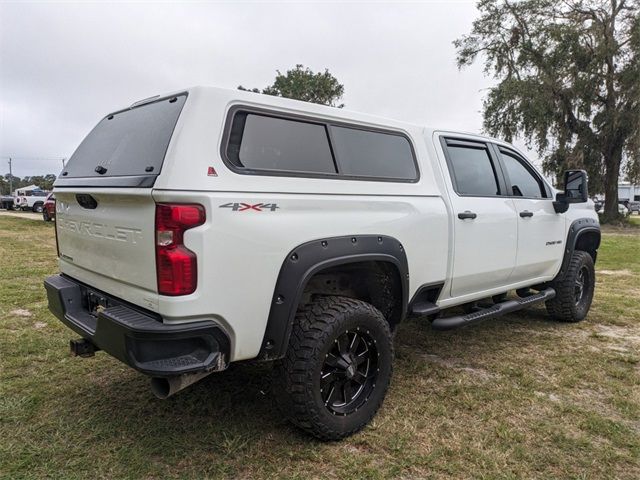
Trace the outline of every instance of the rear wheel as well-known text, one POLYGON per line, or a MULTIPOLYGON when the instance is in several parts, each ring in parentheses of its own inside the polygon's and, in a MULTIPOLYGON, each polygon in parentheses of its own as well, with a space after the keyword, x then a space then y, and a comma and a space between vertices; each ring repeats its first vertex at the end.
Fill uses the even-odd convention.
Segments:
POLYGON ((292 423, 318 438, 324 440, 338 440, 359 431, 371 420, 383 402, 391 378, 393 354, 392 336, 386 319, 376 308, 365 302, 345 297, 330 296, 319 298, 304 306, 298 311, 285 358, 277 362, 274 369, 273 394, 280 410, 292 423))
POLYGON ((48 213, 46 209, 42 210, 43 220, 46 222, 50 221, 50 218, 48 213))
POLYGON ((578 322, 585 318, 589 310, 593 297, 595 285, 595 271, 592 257, 588 252, 580 251, 574 251, 565 274, 563 278, 553 281, 551 285, 556 291, 556 297, 546 302, 547 311, 556 320, 567 322, 578 322))

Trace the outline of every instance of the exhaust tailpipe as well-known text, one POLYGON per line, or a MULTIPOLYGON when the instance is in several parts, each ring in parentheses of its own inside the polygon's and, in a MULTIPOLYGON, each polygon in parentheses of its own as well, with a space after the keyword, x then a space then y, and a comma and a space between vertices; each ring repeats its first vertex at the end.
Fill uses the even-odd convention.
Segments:
POLYGON ((165 378, 159 377, 153 377, 151 380, 151 389, 155 396, 160 399, 165 399, 184 389, 189 386, 214 372, 215 371, 204 371, 165 378))

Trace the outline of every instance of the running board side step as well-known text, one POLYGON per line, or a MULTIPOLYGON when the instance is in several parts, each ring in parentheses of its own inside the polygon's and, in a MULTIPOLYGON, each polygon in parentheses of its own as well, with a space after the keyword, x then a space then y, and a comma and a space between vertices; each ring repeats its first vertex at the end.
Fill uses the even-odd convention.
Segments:
POLYGON ((546 301, 555 297, 557 292, 552 288, 547 288, 535 294, 522 298, 501 302, 494 305, 468 314, 448 317, 443 317, 435 319, 431 324, 433 329, 442 331, 454 329, 483 321, 492 318, 498 317, 521 309, 528 306, 546 301))
POLYGON ((434 303, 424 300, 426 301, 420 301, 413 303, 410 307, 410 314, 417 316, 435 315, 440 312, 440 308, 434 303))

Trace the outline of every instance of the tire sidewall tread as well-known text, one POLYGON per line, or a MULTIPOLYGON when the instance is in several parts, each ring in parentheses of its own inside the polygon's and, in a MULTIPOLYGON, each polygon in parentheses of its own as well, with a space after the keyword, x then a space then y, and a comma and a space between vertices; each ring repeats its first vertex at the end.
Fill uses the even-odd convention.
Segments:
POLYGON ((277 406, 286 418, 294 424, 321 440, 338 440, 359 431, 373 418, 383 401, 392 375, 393 343, 388 323, 379 310, 364 301, 338 296, 316 297, 312 302, 300 307, 296 315, 286 356, 274 364, 273 393, 277 406), (345 331, 358 328, 368 328, 371 336, 375 339, 379 355, 379 369, 377 382, 366 403, 355 412, 345 416, 334 415, 324 406, 319 389, 319 373, 326 355, 336 338, 345 331))
POLYGON ((559 321, 575 323, 583 320, 586 316, 588 312, 593 298, 595 287, 595 269, 593 260, 591 256, 588 252, 577 250, 573 252, 564 276, 553 281, 551 285, 556 291, 556 297, 546 302, 546 307, 550 316, 559 321), (574 296, 575 281, 579 272, 585 266, 589 272, 589 283, 586 287, 585 297, 577 305, 574 296))

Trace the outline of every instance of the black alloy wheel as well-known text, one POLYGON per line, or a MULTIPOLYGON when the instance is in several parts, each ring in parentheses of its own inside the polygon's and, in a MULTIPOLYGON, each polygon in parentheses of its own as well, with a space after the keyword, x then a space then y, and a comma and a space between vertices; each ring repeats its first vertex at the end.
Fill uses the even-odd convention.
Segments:
POLYGON ((376 383, 378 367, 378 353, 375 342, 367 332, 357 327, 355 331, 346 331, 335 340, 334 345, 326 356, 321 372, 321 393, 323 402, 329 411, 338 415, 347 415, 356 411, 368 400, 370 394, 376 383))

